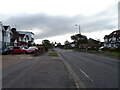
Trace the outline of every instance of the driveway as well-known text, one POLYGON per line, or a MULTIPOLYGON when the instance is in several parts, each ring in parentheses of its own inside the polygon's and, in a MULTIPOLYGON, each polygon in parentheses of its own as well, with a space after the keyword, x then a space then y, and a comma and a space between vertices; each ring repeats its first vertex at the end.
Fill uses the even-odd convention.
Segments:
POLYGON ((27 59, 32 58, 32 56, 30 55, 24 54, 20 54, 18 55, 2 55, 2 68, 4 68, 12 65, 23 61, 27 59))

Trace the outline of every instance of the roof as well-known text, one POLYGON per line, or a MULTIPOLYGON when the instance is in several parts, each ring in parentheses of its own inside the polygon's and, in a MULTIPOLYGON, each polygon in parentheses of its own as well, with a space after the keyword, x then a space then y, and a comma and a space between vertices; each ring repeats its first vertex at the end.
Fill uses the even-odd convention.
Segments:
POLYGON ((11 26, 3 26, 5 30, 9 29, 7 28, 11 26))
POLYGON ((24 37, 26 35, 24 34, 18 34, 22 37, 24 37))
POLYGON ((13 34, 15 34, 19 35, 19 34, 16 30, 16 28, 12 28, 11 30, 13 34))
POLYGON ((17 31, 21 34, 25 33, 23 34, 30 33, 34 35, 34 33, 33 32, 23 31, 17 31))
POLYGON ((115 30, 117 31, 114 31, 108 35, 105 35, 104 40, 106 38, 110 38, 114 36, 115 37, 120 37, 120 30, 115 30))

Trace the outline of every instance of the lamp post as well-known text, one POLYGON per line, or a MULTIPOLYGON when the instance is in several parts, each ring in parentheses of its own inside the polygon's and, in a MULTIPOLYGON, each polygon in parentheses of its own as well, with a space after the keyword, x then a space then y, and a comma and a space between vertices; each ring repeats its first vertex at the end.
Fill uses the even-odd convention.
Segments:
POLYGON ((74 26, 79 26, 79 34, 81 34, 80 29, 80 25, 75 24, 77 25, 74 26))

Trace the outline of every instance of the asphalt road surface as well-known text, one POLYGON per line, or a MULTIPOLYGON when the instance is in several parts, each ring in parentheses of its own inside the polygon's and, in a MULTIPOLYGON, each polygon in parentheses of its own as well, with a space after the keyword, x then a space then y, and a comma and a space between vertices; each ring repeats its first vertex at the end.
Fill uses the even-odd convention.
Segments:
POLYGON ((71 50, 66 50, 56 49, 59 53, 61 57, 63 57, 64 60, 68 62, 71 67, 76 74, 84 85, 86 89, 87 88, 118 88, 118 77, 119 75, 120 76, 119 74, 118 76, 118 65, 119 60, 112 59, 96 55, 86 53, 76 52, 75 52, 71 50))
MULTIPOLYGON (((75 84, 67 69, 61 59, 62 58, 49 56, 47 54, 46 55, 34 57, 31 57, 21 62, 15 64, 8 67, 3 68, 2 72, 2 87, 5 88, 76 88, 75 84)), ((4 60, 3 61, 4 63, 4 60)))

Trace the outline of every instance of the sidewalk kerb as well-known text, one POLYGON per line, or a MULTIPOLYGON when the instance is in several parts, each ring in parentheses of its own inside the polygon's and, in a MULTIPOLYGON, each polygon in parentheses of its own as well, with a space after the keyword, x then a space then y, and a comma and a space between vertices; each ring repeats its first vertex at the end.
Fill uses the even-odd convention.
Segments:
POLYGON ((58 51, 56 51, 58 55, 62 60, 69 72, 72 77, 73 81, 75 82, 76 88, 85 88, 84 84, 82 82, 77 75, 73 70, 69 64, 66 60, 62 58, 58 51))

